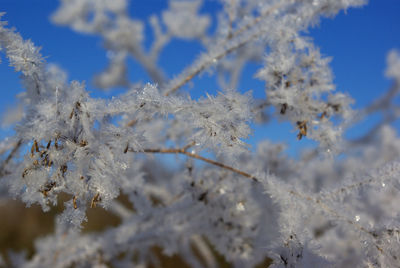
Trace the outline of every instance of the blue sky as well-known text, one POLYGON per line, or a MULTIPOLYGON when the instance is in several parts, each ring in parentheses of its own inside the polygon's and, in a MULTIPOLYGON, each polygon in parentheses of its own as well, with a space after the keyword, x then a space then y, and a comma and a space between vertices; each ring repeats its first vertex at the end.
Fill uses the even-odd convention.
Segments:
MULTIPOLYGON (((356 101, 353 107, 359 109, 380 95, 389 88, 391 82, 384 77, 386 53, 393 48, 400 48, 400 0, 370 0, 369 4, 363 8, 349 9, 346 13, 342 12, 333 19, 324 18, 319 25, 309 31, 309 35, 314 38, 316 45, 320 47, 322 55, 333 57, 331 65, 335 76, 335 82, 339 91, 348 92, 356 101)), ((42 54, 47 57, 47 61, 57 63, 68 72, 69 79, 87 81, 88 89, 96 94, 96 90, 91 83, 92 76, 103 69, 107 63, 105 52, 102 48, 101 41, 98 37, 78 34, 65 27, 59 27, 50 23, 49 16, 57 7, 60 2, 52 0, 0 0, 0 12, 7 12, 2 19, 8 21, 10 26, 15 27, 25 39, 30 39, 38 46, 42 47, 42 54)), ((160 59, 160 63, 170 77, 175 74, 194 59, 201 48, 197 43, 189 42, 175 41, 168 46, 160 59), (179 51, 178 58, 175 51, 179 51)), ((9 67, 4 55, 0 55, 1 60, 0 67, 0 113, 4 112, 7 108, 15 105, 15 95, 23 90, 16 73, 9 67)), ((290 125, 276 122, 266 128, 257 128, 258 134, 253 136, 254 143, 266 137, 274 141, 283 141, 291 144, 298 143, 295 138, 296 135, 290 125)), ((130 6, 132 17, 146 20, 152 13, 157 13, 167 6, 167 1, 155 0, 132 0, 130 6)), ((148 76, 131 60, 129 72, 133 80, 149 81, 148 76)), ((256 90, 262 83, 248 79, 242 79, 240 88, 256 90)), ((373 125, 373 119, 355 128, 349 135, 354 136, 358 135, 373 125)), ((219 7, 215 0, 207 0, 201 12, 206 12, 219 7)), ((0 139, 13 132, 9 129, 0 129, 0 139)), ((245 72, 250 75, 257 67, 249 65, 245 72)), ((215 83, 209 81, 202 86, 215 87, 215 83)), ((307 140, 301 143, 308 144, 307 140)))

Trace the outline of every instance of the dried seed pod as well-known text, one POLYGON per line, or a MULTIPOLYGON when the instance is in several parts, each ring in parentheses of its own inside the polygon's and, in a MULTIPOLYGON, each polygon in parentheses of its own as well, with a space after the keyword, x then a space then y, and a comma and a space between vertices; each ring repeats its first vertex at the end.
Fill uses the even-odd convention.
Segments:
POLYGON ((76 195, 75 194, 73 198, 72 202, 73 200, 73 205, 74 209, 77 209, 77 205, 76 201, 77 199, 76 195))
POLYGON ((288 107, 288 104, 287 103, 283 103, 281 106, 280 114, 285 114, 288 107))
POLYGON ((299 129, 299 132, 297 136, 298 140, 300 140, 303 136, 307 136, 307 121, 299 121, 298 120, 297 125, 299 129))
POLYGON ((92 208, 96 208, 97 203, 101 201, 100 193, 96 193, 96 195, 92 198, 91 205, 90 207, 92 208))

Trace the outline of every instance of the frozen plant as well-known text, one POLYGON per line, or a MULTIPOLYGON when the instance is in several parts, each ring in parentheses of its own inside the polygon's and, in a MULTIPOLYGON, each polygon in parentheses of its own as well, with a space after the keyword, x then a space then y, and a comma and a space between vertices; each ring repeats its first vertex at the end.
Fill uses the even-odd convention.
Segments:
POLYGON ((109 66, 93 80, 100 89, 126 87, 124 94, 105 99, 90 97, 84 83, 76 81, 68 82, 62 69, 46 62, 39 49, 30 40, 25 40, 4 21, 0 21, 0 49, 5 59, 20 75, 26 91, 18 96, 22 107, 7 117, 7 125, 15 120, 15 135, 0 142, 0 198, 17 197, 28 205, 39 204, 45 212, 60 201, 59 196, 67 196, 62 214, 57 216, 54 233, 35 241, 35 253, 31 258, 15 253, 0 259, 0 263, 21 267, 144 267, 162 265, 153 247, 161 248, 164 255, 177 255, 192 267, 218 267, 217 253, 235 267, 252 267, 268 259, 273 267, 400 267, 400 161, 400 140, 391 123, 400 117, 400 108, 395 100, 400 90, 400 54, 394 50, 388 54, 387 76, 393 79, 393 87, 360 112, 351 110, 352 98, 335 90, 328 58, 324 57, 306 34, 307 29, 318 22, 321 17, 333 16, 341 10, 365 4, 365 0, 220 0, 221 8, 213 25, 212 16, 201 12, 202 0, 171 0, 167 10, 150 18, 148 23, 129 17, 127 0, 63 0, 51 18, 54 23, 70 27, 78 32, 100 36, 110 58, 109 66), (251 151, 246 142, 255 124, 267 125, 271 116, 291 123, 299 140, 310 139, 318 141, 318 148, 304 151, 298 160, 285 155, 285 145, 263 140, 251 151), (175 39, 194 40, 203 46, 203 52, 175 77, 169 79, 157 62, 165 46, 175 39), (96 233, 80 233, 87 211, 98 205, 121 218, 121 225, 96 233), (265 99, 255 99, 248 88, 237 88, 247 62, 257 62, 260 66, 254 77, 264 82, 265 99), (194 98, 181 90, 206 71, 219 81, 219 93, 212 95, 204 88, 204 98, 194 98), (377 113, 382 114, 382 121, 358 140, 346 140, 342 134, 353 125, 377 113), (129 57, 140 64, 152 80, 147 84, 131 81, 127 74, 129 57), (146 48, 146 24, 152 30, 152 43, 146 48), (167 157, 154 155, 175 155, 176 164, 170 167, 167 157), (121 195, 128 197, 130 207, 116 199, 121 195))

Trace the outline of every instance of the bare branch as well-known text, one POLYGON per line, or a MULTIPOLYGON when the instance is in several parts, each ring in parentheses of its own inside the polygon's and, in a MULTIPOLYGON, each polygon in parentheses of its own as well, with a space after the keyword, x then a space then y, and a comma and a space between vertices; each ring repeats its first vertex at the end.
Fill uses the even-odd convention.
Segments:
POLYGON ((194 153, 188 152, 186 151, 187 147, 183 147, 185 148, 181 148, 159 149, 145 149, 141 151, 136 151, 130 148, 128 150, 129 152, 140 153, 149 153, 170 154, 182 154, 187 156, 193 158, 203 161, 216 166, 226 169, 243 176, 247 178, 251 179, 256 182, 259 182, 259 179, 258 179, 254 176, 248 173, 232 167, 224 164, 217 161, 206 158, 194 153))

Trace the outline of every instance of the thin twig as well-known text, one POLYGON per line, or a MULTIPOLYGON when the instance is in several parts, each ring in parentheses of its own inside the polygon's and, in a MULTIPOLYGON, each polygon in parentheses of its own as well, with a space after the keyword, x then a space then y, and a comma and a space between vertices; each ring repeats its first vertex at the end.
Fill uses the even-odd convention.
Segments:
POLYGON ((128 150, 129 152, 142 153, 150 153, 171 154, 182 154, 187 156, 193 158, 203 161, 216 166, 226 169, 243 176, 247 178, 249 178, 256 182, 260 181, 254 176, 250 174, 240 170, 224 164, 201 156, 197 154, 189 152, 186 151, 185 146, 184 148, 180 148, 160 149, 145 149, 140 151, 136 151, 130 148, 128 150))
POLYGON ((133 119, 129 121, 126 125, 126 127, 132 127, 139 121, 137 119, 133 119))
POLYGON ((193 142, 192 142, 188 144, 182 148, 184 151, 188 151, 186 150, 192 147, 196 144, 194 140, 193 142))
POLYGON ((325 199, 337 196, 342 193, 351 191, 359 188, 365 185, 368 185, 374 183, 372 182, 376 182, 374 178, 373 178, 366 179, 368 180, 358 182, 342 187, 341 188, 324 195, 325 199))

